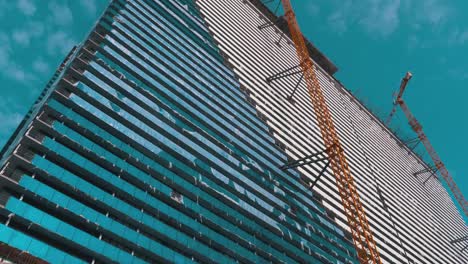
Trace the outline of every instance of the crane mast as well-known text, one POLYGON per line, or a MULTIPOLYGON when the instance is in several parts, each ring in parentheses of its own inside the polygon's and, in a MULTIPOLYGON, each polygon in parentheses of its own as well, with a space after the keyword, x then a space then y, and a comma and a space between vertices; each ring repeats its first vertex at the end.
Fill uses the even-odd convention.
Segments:
MULTIPOLYGON (((449 188, 453 194, 455 198, 461 207, 465 215, 468 216, 468 204, 463 195, 439 156, 430 142, 427 137, 423 130, 421 125, 411 112, 405 102, 402 98, 403 93, 409 81, 412 77, 412 74, 408 72, 401 82, 400 90, 397 97, 395 102, 395 106, 398 104, 402 109, 408 120, 411 127, 418 137, 423 144, 427 151, 433 161, 436 168, 440 173, 446 182, 449 188)), ((394 109, 389 117, 388 122, 389 122, 395 111, 395 108, 394 109)))
POLYGON ((292 39, 295 45, 297 54, 311 100, 316 115, 317 121, 335 179, 347 219, 352 235, 354 244, 360 263, 381 263, 380 256, 362 204, 352 175, 351 175, 348 163, 337 133, 329 110, 326 104, 325 98, 318 79, 314 69, 314 65, 299 27, 295 14, 291 5, 290 0, 281 0, 292 39))

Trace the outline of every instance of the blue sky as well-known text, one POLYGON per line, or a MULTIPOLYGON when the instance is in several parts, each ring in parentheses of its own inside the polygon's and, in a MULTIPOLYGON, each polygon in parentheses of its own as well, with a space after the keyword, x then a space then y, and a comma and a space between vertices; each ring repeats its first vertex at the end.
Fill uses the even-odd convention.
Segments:
POLYGON ((28 110, 65 56, 73 46, 83 40, 108 2, 108 0, 0 0, 0 117, 0 143, 2 147, 28 110))
MULTIPOLYGON (((292 0, 303 33, 327 55, 340 69, 336 76, 379 116, 386 117, 392 108, 392 94, 398 89, 400 82, 406 71, 411 71, 414 75, 404 95, 405 100, 416 117, 421 123, 425 132, 465 196, 468 198, 468 173, 467 160, 468 141, 464 137, 468 132, 468 113, 466 101, 468 94, 468 23, 467 14, 468 2, 459 0, 318 0, 292 0)), ((391 126, 395 130, 404 138, 414 138, 403 112, 399 108, 391 126)), ((418 152, 428 158, 424 148, 418 147, 418 152)))
MULTIPOLYGON (((304 34, 324 52, 340 69, 336 76, 372 109, 383 117, 391 110, 392 94, 397 88, 404 73, 409 70, 415 74, 404 97, 463 192, 468 198, 468 171, 465 152, 468 148, 468 141, 463 138, 468 132, 466 100, 468 77, 468 21, 465 14, 468 9, 468 2, 460 0, 302 0, 292 0, 304 34)), ((80 42, 91 28, 97 18, 109 1, 103 0, 0 0, 0 121, 0 146, 4 144, 72 46, 80 42)), ((410 138, 412 134, 400 109, 392 125, 403 137, 410 138)))

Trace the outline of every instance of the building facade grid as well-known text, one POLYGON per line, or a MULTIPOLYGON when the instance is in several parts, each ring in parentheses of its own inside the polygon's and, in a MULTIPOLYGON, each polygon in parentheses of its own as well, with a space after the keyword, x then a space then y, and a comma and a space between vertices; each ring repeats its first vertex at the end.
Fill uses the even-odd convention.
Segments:
POLYGON ((114 0, 83 43, 72 52, 3 152, 0 174, 0 241, 50 263, 357 263, 353 246, 347 231, 338 225, 321 204, 301 182, 299 171, 283 171, 278 168, 287 161, 287 156, 273 136, 270 128, 241 88, 234 73, 225 64, 194 2, 186 0, 114 0))

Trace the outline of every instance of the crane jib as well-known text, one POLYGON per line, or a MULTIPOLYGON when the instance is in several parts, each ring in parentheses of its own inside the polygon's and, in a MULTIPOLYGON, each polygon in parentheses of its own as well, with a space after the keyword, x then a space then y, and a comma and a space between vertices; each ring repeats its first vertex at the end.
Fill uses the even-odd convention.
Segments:
MULTIPOLYGON (((468 217, 468 203, 464 197, 461 191, 455 182, 439 156, 430 142, 423 130, 421 125, 412 113, 402 97, 407 85, 409 81, 412 77, 412 74, 408 72, 402 80, 401 83, 399 92, 396 101, 401 108, 407 118, 412 129, 417 134, 419 139, 426 149, 434 164, 436 168, 440 173, 446 182, 450 190, 453 194, 456 200, 459 204, 462 209, 464 214, 468 217)), ((388 123, 394 114, 396 109, 394 108, 389 116, 388 123)))

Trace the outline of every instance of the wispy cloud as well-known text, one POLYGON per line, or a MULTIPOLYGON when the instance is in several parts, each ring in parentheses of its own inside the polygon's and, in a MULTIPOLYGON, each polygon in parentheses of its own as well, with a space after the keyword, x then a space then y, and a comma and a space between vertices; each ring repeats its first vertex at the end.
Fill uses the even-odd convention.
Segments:
POLYGON ((96 14, 97 10, 97 8, 95 0, 81 0, 79 1, 82 6, 82 7, 86 9, 90 15, 92 15, 96 14))
POLYGON ((342 1, 340 6, 337 8, 329 15, 327 20, 330 27, 338 33, 343 33, 348 30, 348 26, 350 25, 352 19, 350 15, 352 12, 353 1, 351 0, 345 0, 343 1, 342 1))
POLYGON ((458 29, 460 28, 455 28, 449 33, 448 42, 449 44, 462 45, 468 42, 468 28, 463 30, 458 29))
POLYGON ((2 121, 0 125, 0 135, 6 135, 12 133, 14 129, 18 126, 22 119, 24 115, 21 114, 17 112, 0 111, 0 118, 2 121))
POLYGON ((369 33, 379 35, 385 37, 389 35, 394 32, 397 28, 400 22, 399 12, 400 10, 400 0, 374 0, 369 2, 368 9, 365 16, 362 17, 359 22, 369 33))
POLYGON ((73 46, 77 43, 69 34, 63 31, 58 31, 48 36, 47 47, 48 53, 52 55, 57 54, 63 54, 61 55, 68 53, 73 46))
POLYGON ((62 26, 66 26, 72 23, 73 21, 73 15, 70 8, 66 5, 60 4, 56 2, 50 2, 48 6, 51 13, 53 22, 58 25, 62 26))
POLYGON ((39 73, 41 74, 45 74, 45 73, 49 72, 50 68, 49 64, 42 58, 37 58, 33 63, 32 65, 34 70, 39 73))
POLYGON ((18 0, 17 2, 17 6, 20 11, 24 14, 28 16, 34 15, 37 10, 37 7, 36 7, 34 2, 30 0, 18 0))
POLYGON ((13 33, 13 39, 19 44, 23 46, 28 46, 30 42, 30 35, 25 31, 19 30, 15 30, 13 33))
POLYGON ((420 10, 418 19, 420 19, 433 25, 433 26, 437 26, 443 23, 445 23, 453 11, 448 5, 447 2, 438 0, 424 0, 420 6, 420 10))
POLYGON ((396 30, 400 22, 400 17, 399 13, 400 9, 400 0, 364 0, 360 1, 346 0, 337 2, 335 10, 329 15, 328 20, 329 25, 339 33, 343 33, 347 31, 350 26, 359 25, 368 32, 373 35, 386 37, 396 30))
POLYGON ((23 83, 28 83, 36 80, 36 77, 32 74, 28 72, 27 72, 18 65, 16 64, 12 64, 6 69, 4 69, 4 73, 10 78, 23 83))
POLYGON ((19 124, 24 117, 24 113, 20 113, 25 109, 22 107, 18 107, 17 101, 14 97, 4 96, 0 98, 0 118, 2 121, 0 124, 0 148, 2 148, 8 138, 13 132, 19 124))
POLYGON ((6 13, 9 8, 10 10, 10 6, 8 1, 6 0, 0 0, 0 17, 1 17, 6 13))
POLYGON ((29 46, 30 43, 33 38, 37 38, 41 36, 44 32, 44 26, 41 22, 31 21, 32 22, 28 22, 24 28, 14 30, 12 34, 12 37, 14 41, 18 44, 22 46, 29 46))
POLYGON ((468 71, 467 69, 457 68, 451 68, 453 69, 448 69, 448 73, 450 77, 450 78, 458 80, 464 81, 468 80, 468 71))
POLYGON ((316 16, 320 11, 320 7, 316 4, 312 2, 308 2, 306 6, 306 10, 309 16, 316 16))
POLYGON ((11 42, 7 35, 3 33, 4 34, 0 34, 0 70, 1 74, 8 78, 24 83, 28 83, 36 79, 35 76, 27 72, 21 67, 17 63, 11 55, 12 53, 11 42))
POLYGON ((333 0, 334 9, 329 15, 327 21, 330 27, 338 33, 343 33, 356 26, 373 36, 386 38, 397 31, 402 24, 406 25, 413 30, 418 30, 424 27, 430 27, 434 28, 442 26, 450 17, 454 11, 446 1, 440 0, 410 0, 406 1, 396 0, 333 0))
POLYGON ((410 36, 409 36, 408 40, 407 44, 408 42, 408 50, 411 51, 418 47, 420 44, 420 40, 416 35, 412 35, 410 36))

